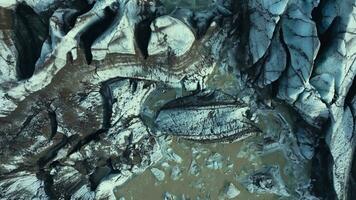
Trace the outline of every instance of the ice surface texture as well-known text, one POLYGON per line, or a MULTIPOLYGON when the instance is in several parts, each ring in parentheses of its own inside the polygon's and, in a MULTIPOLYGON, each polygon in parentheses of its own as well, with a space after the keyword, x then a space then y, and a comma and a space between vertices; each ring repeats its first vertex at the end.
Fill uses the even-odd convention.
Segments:
MULTIPOLYGON (((356 51, 356 5, 354 0, 240 0, 217 0, 193 7, 178 8, 172 11, 172 5, 166 5, 158 0, 100 0, 40 1, 33 0, 9 1, 0 1, 0 199, 93 199, 114 198, 114 188, 125 183, 133 174, 139 174, 160 160, 163 152, 161 147, 167 137, 178 137, 199 142, 232 142, 267 132, 261 124, 271 117, 268 113, 272 113, 285 136, 294 148, 285 150, 295 163, 311 159, 314 185, 310 190, 318 197, 344 200, 355 198, 355 169, 356 99, 355 95, 356 51), (286 114, 277 108, 281 105, 288 108, 290 113, 286 114), (307 133, 311 133, 320 142, 314 144, 307 133), (284 115, 291 115, 298 119, 292 122, 284 115), (323 184, 331 190, 320 189, 323 184)), ((251 192, 263 193, 267 191, 283 196, 290 196, 279 176, 279 167, 273 166, 255 173, 263 173, 271 177, 256 183, 253 174, 242 181, 251 192)), ((226 188, 228 198, 237 196, 239 192, 233 184, 226 188)), ((160 171, 152 169, 158 179, 165 178, 160 171)))

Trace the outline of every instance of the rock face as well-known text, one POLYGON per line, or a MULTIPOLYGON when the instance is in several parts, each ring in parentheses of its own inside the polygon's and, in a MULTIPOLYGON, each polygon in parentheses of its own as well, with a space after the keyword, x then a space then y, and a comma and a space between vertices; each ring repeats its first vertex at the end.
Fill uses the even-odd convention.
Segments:
MULTIPOLYGON (((142 173, 161 159, 166 140, 173 137, 200 142, 233 142, 258 135, 264 140, 255 144, 262 154, 282 149, 285 158, 295 165, 284 169, 279 166, 265 166, 237 179, 252 193, 270 193, 288 198, 297 193, 302 197, 346 200, 355 198, 356 99, 355 95, 356 51, 356 6, 354 0, 256 0, 246 1, 221 0, 185 3, 191 7, 172 9, 174 5, 184 5, 181 1, 175 3, 156 0, 115 0, 97 1, 73 0, 67 1, 12 0, 0 2, 0 199, 115 199, 115 187, 125 184, 131 177, 142 173), (306 164, 310 159, 313 163, 310 176, 312 188, 296 179, 299 190, 290 192, 280 171, 301 173, 296 166, 306 164)), ((188 172, 198 177, 202 166, 216 171, 222 168, 222 156, 217 153, 210 156, 205 167, 192 160, 188 172)), ((241 192, 231 183, 223 190, 223 198, 235 198, 241 192)), ((164 172, 157 168, 151 168, 153 175, 160 181, 166 180, 164 172)), ((181 169, 177 166, 171 170, 171 179, 179 180, 181 169)), ((183 160, 173 152, 168 152, 173 160, 183 160)), ((174 195, 166 193, 164 199, 175 199, 174 195)))
POLYGON ((148 46, 148 55, 165 54, 169 54, 172 56, 180 56, 186 53, 190 49, 193 44, 195 40, 194 34, 190 28, 186 26, 183 22, 179 20, 169 16, 163 16, 154 20, 150 26, 152 33, 148 46), (179 30, 179 32, 176 31, 179 30), (181 36, 184 35, 184 37, 181 36))
POLYGON ((244 138, 246 135, 253 134, 260 131, 256 127, 252 126, 253 122, 245 116, 248 109, 247 107, 239 108, 235 105, 225 105, 221 106, 217 105, 218 106, 193 107, 165 110, 161 110, 156 122, 159 129, 166 133, 185 138, 202 141, 205 140, 225 140, 223 139, 231 140, 244 138))
POLYGON ((285 183, 284 183, 280 174, 278 166, 269 166, 261 169, 255 172, 254 172, 246 177, 241 182, 246 188, 249 192, 254 193, 271 193, 275 194, 279 196, 290 196, 287 191, 286 188, 285 183))
POLYGON ((226 186, 225 185, 224 191, 224 195, 222 195, 228 199, 233 199, 237 197, 240 193, 240 192, 236 187, 234 184, 230 183, 226 186))
POLYGON ((331 124, 329 136, 330 138, 329 144, 330 150, 334 160, 333 171, 334 188, 336 189, 339 199, 343 199, 347 196, 347 192, 348 184, 353 157, 356 143, 354 137, 353 137, 355 132, 354 129, 355 126, 353 117, 350 108, 347 106, 344 112, 336 121, 331 124))

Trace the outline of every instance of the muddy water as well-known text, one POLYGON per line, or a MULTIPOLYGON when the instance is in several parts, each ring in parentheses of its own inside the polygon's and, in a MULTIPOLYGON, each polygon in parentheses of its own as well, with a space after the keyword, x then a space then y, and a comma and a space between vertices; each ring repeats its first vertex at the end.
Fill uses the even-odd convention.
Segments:
MULTIPOLYGON (((137 175, 122 186, 117 188, 115 192, 118 199, 123 197, 127 200, 155 200, 164 199, 164 194, 167 192, 177 197, 176 199, 222 199, 224 187, 230 183, 234 184, 241 193, 234 199, 249 200, 298 199, 296 191, 300 184, 306 184, 309 180, 309 161, 304 161, 296 166, 298 170, 295 170, 296 164, 292 162, 285 150, 292 149, 293 142, 292 138, 287 138, 290 142, 286 148, 280 147, 275 143, 271 150, 270 144, 265 144, 266 136, 276 139, 287 136, 285 129, 278 120, 278 114, 284 117, 286 126, 292 126, 295 122, 294 117, 289 114, 289 109, 281 105, 276 105, 275 111, 265 111, 261 112, 258 126, 263 132, 239 142, 231 143, 200 143, 184 140, 178 138, 168 137, 168 144, 161 149, 166 154, 162 160, 157 164, 151 167, 142 174, 137 175), (240 182, 242 178, 263 167, 277 165, 279 166, 281 176, 286 185, 287 190, 290 195, 289 197, 281 197, 271 193, 257 194, 248 192, 240 182), (222 162, 217 169, 212 169, 207 166, 209 157, 217 153, 222 156, 222 162), (164 172, 165 175, 162 181, 158 180, 151 171, 152 168, 158 169, 164 172), (173 168, 180 168, 180 177, 172 176, 172 172, 173 168), (192 163, 196 163, 197 168, 196 173, 192 173, 192 163), (176 154, 177 159, 171 159, 176 154)), ((165 90, 163 87, 162 90, 158 90, 147 100, 146 115, 147 119, 154 118, 155 113, 162 106, 169 101, 175 99, 177 95, 177 91, 173 90, 165 90)), ((240 93, 234 85, 238 85, 238 81, 228 75, 224 75, 216 72, 208 84, 209 87, 215 86, 222 89, 226 92, 232 94, 240 93), (218 81, 216 80, 226 80, 230 78, 232 81, 218 81)))
MULTIPOLYGON (((173 139, 171 146, 172 150, 182 159, 174 160, 166 159, 151 168, 156 168, 164 171, 165 177, 163 181, 158 181, 150 170, 147 170, 142 174, 135 177, 122 187, 116 189, 116 193, 118 197, 125 197, 125 199, 163 199, 164 193, 167 192, 174 195, 179 199, 183 197, 193 199, 219 199, 226 185, 232 183, 242 192, 234 199, 253 200, 269 200, 278 199, 278 196, 271 194, 250 194, 239 182, 237 177, 242 177, 254 170, 258 169, 264 165, 278 165, 283 169, 286 165, 286 161, 282 152, 278 151, 264 155, 260 155, 257 148, 253 144, 262 138, 257 136, 240 142, 228 144, 206 144, 196 143, 184 140, 173 139), (207 167, 207 159, 214 154, 217 153, 223 156, 221 168, 213 169, 207 167), (178 166, 181 171, 181 175, 177 178, 171 176, 172 172, 172 168, 178 166), (198 164, 198 174, 192 174, 190 170, 193 161, 198 164)), ((288 176, 281 170, 281 173, 289 189, 293 189, 292 181, 288 180, 288 176)))
MULTIPOLYGON (((293 132, 290 137, 285 131, 286 127, 282 127, 284 124, 291 127, 295 124, 294 116, 290 115, 289 109, 281 105, 275 105, 275 111, 261 111, 258 126, 263 132, 241 141, 233 143, 199 143, 172 137, 167 137, 168 144, 161 149, 165 154, 164 158, 157 164, 151 167, 142 174, 137 175, 122 186, 117 188, 115 192, 118 199, 123 197, 127 200, 155 200, 164 199, 164 194, 167 192, 177 197, 176 199, 222 199, 225 186, 231 183, 233 183, 241 193, 234 199, 250 200, 298 199, 297 189, 300 184, 306 184, 309 180, 309 162, 305 160, 297 165, 291 161, 285 149, 293 149, 293 132), (257 194, 248 192, 240 182, 242 178, 263 167, 277 165, 279 166, 281 176, 286 185, 287 190, 290 195, 289 197, 282 197, 269 193, 257 194), (217 154, 222 156, 222 160, 217 169, 210 169, 207 164, 210 156, 217 154), (290 141, 285 148, 278 143, 272 144, 272 151, 270 145, 265 143, 266 136, 278 140, 282 137, 286 137, 290 141), (165 175, 163 180, 158 180, 150 170, 154 168, 163 171, 165 175), (172 176, 172 170, 178 167, 180 171, 179 176, 172 176), (282 124, 278 119, 278 115, 282 115, 285 121, 282 124), (196 163, 196 171, 192 174, 192 163, 196 163), (172 159, 172 155, 176 155, 177 159, 172 159)), ((221 73, 216 69, 208 81, 207 87, 213 89, 218 88, 229 94, 233 95, 237 94, 243 98, 245 88, 238 88, 239 82, 236 78, 237 77, 227 73, 221 73)), ((165 104, 169 101, 174 99, 182 92, 172 89, 168 89, 163 88, 155 91, 148 99, 146 103, 145 112, 146 123, 155 118, 155 113, 165 104)))
MULTIPOLYGON (((166 154, 162 160, 157 164, 151 167, 142 174, 137 175, 122 186, 117 188, 115 192, 118 199, 124 197, 125 199, 138 200, 145 199, 149 200, 164 199, 164 194, 167 192, 177 197, 176 199, 221 199, 225 186, 232 182, 237 187, 240 193, 235 199, 248 200, 268 200, 281 199, 281 197, 273 194, 253 194, 247 191, 240 183, 241 178, 265 166, 278 165, 280 170, 281 175, 291 196, 283 199, 297 199, 296 191, 298 184, 308 182, 310 163, 306 162, 298 166, 300 172, 294 173, 293 169, 294 164, 288 158, 283 148, 273 148, 267 152, 264 151, 266 145, 264 141, 267 135, 272 135, 272 137, 278 138, 285 134, 275 115, 264 112, 258 125, 263 132, 245 140, 233 143, 199 143, 172 137, 168 137, 169 143, 161 149, 166 154), (222 156, 221 166, 216 169, 209 168, 207 164, 209 157, 217 153, 222 156), (158 180, 150 170, 154 168, 163 171, 165 175, 162 181, 158 180), (178 167, 180 171, 179 176, 172 176, 172 170, 178 167), (197 168, 196 173, 192 173, 192 163, 196 163, 197 168), (177 159, 172 159, 172 155, 176 155, 177 159)), ((149 118, 154 116, 154 112, 168 101, 174 99, 178 92, 163 89, 157 92, 161 95, 152 95, 148 101, 152 103, 147 109, 150 113, 146 116, 149 118)), ((294 124, 293 116, 289 116, 289 110, 281 105, 275 108, 285 119, 287 124, 294 124)), ((230 90, 226 84, 221 83, 222 88, 226 89, 225 92, 236 93, 230 90)), ((226 80, 227 77, 223 78, 217 74, 217 80, 226 80)))
MULTIPOLYGON (((222 199, 225 186, 232 182, 241 193, 234 199, 252 200, 299 199, 296 191, 300 185, 306 185, 309 180, 310 162, 306 160, 296 164, 293 160, 296 147, 294 140, 293 126, 296 122, 295 116, 291 115, 289 109, 282 104, 274 103, 275 109, 259 111, 257 114, 259 119, 257 125, 263 132, 244 140, 233 143, 199 143, 172 137, 164 139, 169 144, 163 145, 162 152, 166 155, 159 163, 151 167, 142 174, 137 175, 122 186, 117 188, 115 192, 118 199, 123 197, 127 200, 155 200, 164 199, 164 194, 167 192, 177 197, 176 199, 204 199, 218 200, 222 199), (275 166, 279 166, 280 173, 290 197, 283 197, 268 193, 257 194, 248 192, 242 184, 240 179, 265 166, 275 166), (218 163, 217 169, 209 168, 207 164, 210 156, 217 154, 222 156, 222 161, 218 163), (159 180, 152 173, 150 169, 158 169, 164 172, 164 180, 159 180), (172 176, 172 171, 175 167, 180 169, 180 176, 172 176), (196 171, 192 174, 192 163, 196 163, 196 171), (172 155, 177 155, 176 159, 172 159, 172 155), (273 141, 266 143, 266 138, 273 141), (278 116, 283 116, 283 122, 278 116), (280 144, 281 140, 287 141, 280 144)), ((220 89, 224 92, 232 95, 236 95, 243 99, 250 92, 244 87, 238 87, 242 82, 230 73, 225 73, 216 68, 207 82, 207 87, 211 89, 220 89)), ((146 123, 153 124, 152 120, 163 105, 185 93, 176 89, 159 88, 145 101, 144 116, 146 123)))
MULTIPOLYGON (((204 199, 218 200, 223 199, 224 188, 232 182, 241 193, 234 199, 243 200, 254 200, 299 199, 296 191, 300 185, 305 185, 309 182, 310 161, 304 160, 297 164, 293 161, 293 153, 287 150, 295 149, 293 142, 294 133, 288 136, 277 117, 279 115, 283 116, 284 123, 292 129, 295 119, 284 105, 275 104, 275 110, 270 113, 261 111, 258 127, 264 132, 234 143, 200 143, 169 137, 165 139, 169 143, 161 149, 165 156, 160 162, 146 170, 143 174, 138 174, 126 183, 115 190, 117 199, 134 200, 155 200, 164 199, 164 193, 170 193, 178 199, 204 199), (263 167, 278 165, 282 179, 290 196, 284 197, 269 193, 251 193, 240 183, 242 178, 263 167), (271 144, 266 144, 266 135, 273 139, 286 137, 287 143, 283 148, 277 141, 271 149, 271 144), (209 158, 214 155, 221 155, 222 160, 216 163, 215 169, 208 165, 209 158), (164 173, 164 177, 161 181, 152 173, 151 169, 160 169, 164 173), (172 176, 173 169, 180 169, 179 176, 172 176)), ((219 89, 228 94, 244 99, 250 95, 250 90, 245 87, 244 81, 236 78, 235 73, 228 73, 220 67, 216 67, 206 83, 208 89, 219 89)), ((146 100, 143 114, 144 119, 147 124, 154 125, 153 119, 162 106, 180 96, 188 95, 184 92, 175 89, 159 88, 146 100)), ((207 0, 198 1, 183 0, 177 1, 163 0, 166 6, 171 10, 178 6, 196 9, 204 9, 207 5, 207 0)))

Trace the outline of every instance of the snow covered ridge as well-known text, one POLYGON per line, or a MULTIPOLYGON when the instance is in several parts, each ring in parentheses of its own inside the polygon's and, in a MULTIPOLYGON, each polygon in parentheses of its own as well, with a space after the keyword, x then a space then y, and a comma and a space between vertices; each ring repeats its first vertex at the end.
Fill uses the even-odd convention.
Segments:
MULTIPOLYGON (((304 0, 214 0, 205 11, 186 8, 178 8, 169 14, 160 0, 72 0, 63 2, 54 0, 1 0, 0 5, 0 158, 0 199, 58 199, 62 198, 87 199, 115 198, 114 188, 125 183, 132 175, 139 174, 161 159, 166 143, 165 137, 179 137, 196 141, 231 142, 267 132, 261 123, 270 117, 269 112, 281 119, 277 124, 293 138, 300 133, 312 132, 320 142, 312 145, 298 144, 285 151, 296 156, 288 159, 298 163, 313 158, 312 174, 314 182, 309 192, 322 199, 329 198, 342 200, 355 199, 355 159, 356 109, 355 84, 356 62, 356 6, 354 0, 304 0), (320 143, 325 143, 325 152, 310 153, 309 149, 321 149, 320 143), (277 106, 288 107, 291 113, 284 113, 277 106), (326 191, 317 187, 324 184, 333 189, 326 191), (309 156, 300 156, 295 149, 305 153, 309 156), (299 120, 288 121, 290 114, 299 120), (325 174, 316 171, 321 167, 325 168, 325 174), (34 71, 24 77, 20 73, 34 71), (329 176, 329 182, 323 180, 322 176, 329 176), (37 48, 37 42, 44 42, 37 48), (32 66, 30 61, 36 61, 32 66)), ((272 174, 277 185, 262 191, 288 196, 293 194, 285 189, 275 172, 278 166, 264 171, 272 174)), ((231 196, 238 196, 238 190, 233 185, 226 189, 231 196)), ((263 190, 245 180, 251 192, 263 190)))

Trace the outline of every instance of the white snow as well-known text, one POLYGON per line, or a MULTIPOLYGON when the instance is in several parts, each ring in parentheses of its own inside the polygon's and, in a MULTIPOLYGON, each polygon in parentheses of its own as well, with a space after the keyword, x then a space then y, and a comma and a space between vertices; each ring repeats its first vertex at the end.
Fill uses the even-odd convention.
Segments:
POLYGON ((0 2, 0 7, 8 8, 13 9, 17 6, 16 5, 22 2, 24 2, 28 5, 33 8, 35 12, 39 13, 47 10, 50 5, 53 5, 53 3, 59 0, 3 0, 1 1, 0 2))
POLYGON ((154 55, 167 53, 171 53, 176 56, 180 56, 186 53, 190 49, 193 44, 195 40, 195 36, 191 29, 181 21, 177 19, 170 16, 164 16, 156 18, 151 25, 152 34, 149 42, 148 49, 148 55, 154 55))
POLYGON ((101 60, 105 58, 108 53, 134 54, 136 53, 135 48, 135 44, 134 29, 139 21, 140 19, 138 15, 139 9, 136 1, 128 1, 120 0, 120 7, 118 13, 112 26, 107 30, 98 38, 96 40, 91 47, 94 60, 101 60))
POLYGON ((164 171, 161 170, 157 168, 151 168, 151 171, 154 177, 159 181, 163 181, 165 179, 165 175, 164 171))
POLYGON ((337 108, 334 107, 332 114, 333 114, 332 120, 331 127, 328 132, 327 139, 328 144, 334 161, 333 170, 333 184, 339 198, 339 199, 343 199, 344 194, 350 171, 352 165, 353 155, 353 151, 355 147, 354 126, 355 126, 352 114, 350 109, 348 106, 343 112, 342 108, 337 108))
POLYGON ((95 198, 95 192, 91 191, 91 188, 89 186, 85 185, 84 185, 74 193, 71 197, 72 200, 82 199, 89 200, 94 200, 95 198))
MULTIPOLYGON (((0 30, 0 84, 10 81, 15 81, 17 80, 16 73, 17 53, 15 46, 15 45, 12 40, 8 38, 10 36, 11 32, 6 30, 0 30), (8 40, 11 43, 7 43, 8 40)), ((1 88, 4 85, 0 85, 1 88)))
MULTIPOLYGON (((102 18, 104 14, 104 8, 114 2, 116 0, 109 0, 107 1, 98 1, 91 10, 77 19, 76 24, 62 39, 53 51, 49 59, 53 59, 47 66, 39 71, 35 71, 35 73, 30 79, 19 82, 18 85, 8 90, 7 95, 14 99, 21 101, 28 95, 41 89, 49 84, 56 73, 66 65, 68 52, 75 52, 79 44, 78 40, 80 35, 92 24, 96 22, 102 18)), ((0 93, 0 117, 5 117, 6 116, 17 107, 16 103, 8 99, 5 95, 0 93)))
POLYGON ((23 172, 18 172, 14 178, 7 179, 0 182, 0 189, 2 192, 2 197, 7 198, 13 198, 15 194, 19 193, 22 195, 21 197, 29 199, 38 198, 44 199, 48 199, 48 198, 44 190, 44 183, 38 179, 37 178, 35 174, 30 174, 23 172))
POLYGON ((230 183, 225 189, 225 195, 228 199, 232 199, 236 197, 240 194, 240 192, 233 183, 230 183))
POLYGON ((223 165, 223 156, 221 154, 217 153, 216 153, 212 155, 207 158, 206 162, 206 166, 207 168, 216 170, 218 169, 222 169, 223 165))
POLYGON ((327 103, 331 103, 332 100, 334 96, 335 90, 335 80, 333 76, 329 74, 325 73, 322 73, 324 74, 314 76, 310 81, 311 84, 316 88, 320 95, 323 100, 327 103))

